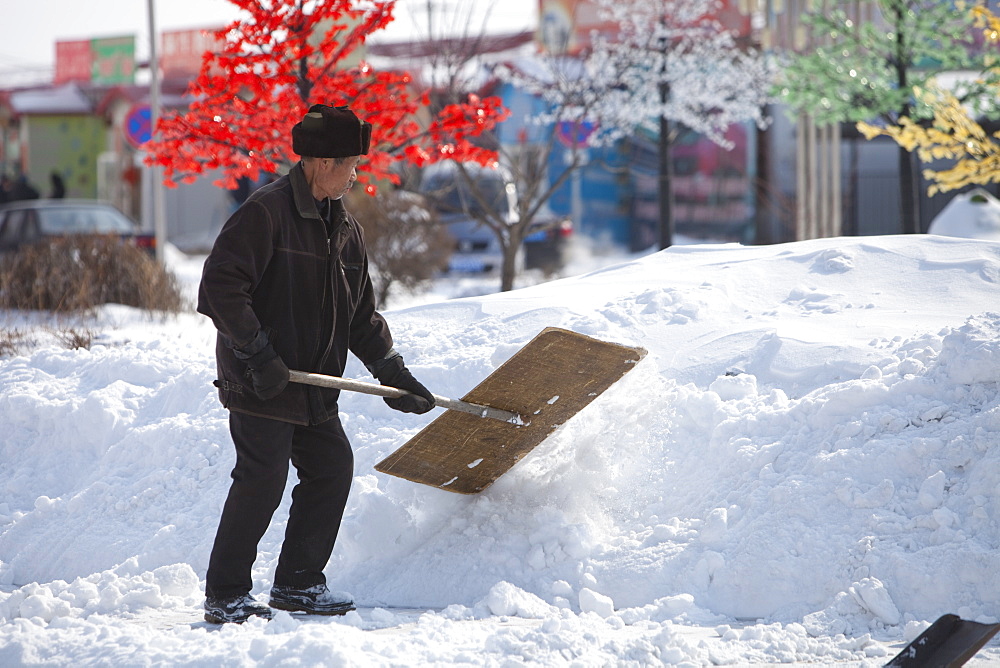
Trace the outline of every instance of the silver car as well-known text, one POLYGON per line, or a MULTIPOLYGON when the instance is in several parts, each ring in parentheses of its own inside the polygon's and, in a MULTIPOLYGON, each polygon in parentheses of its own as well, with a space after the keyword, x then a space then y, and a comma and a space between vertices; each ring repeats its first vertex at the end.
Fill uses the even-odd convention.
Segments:
POLYGON ((34 243, 46 238, 73 235, 114 235, 127 240, 152 253, 155 249, 155 235, 141 233, 137 224, 111 204, 95 200, 77 199, 31 199, 11 202, 0 206, 0 253, 11 253, 24 245, 34 243))

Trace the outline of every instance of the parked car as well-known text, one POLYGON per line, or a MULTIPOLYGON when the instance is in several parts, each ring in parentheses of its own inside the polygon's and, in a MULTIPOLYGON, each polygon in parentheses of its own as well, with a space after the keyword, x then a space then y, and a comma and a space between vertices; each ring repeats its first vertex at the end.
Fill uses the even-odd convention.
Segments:
POLYGON ((155 235, 141 233, 137 224, 111 204, 96 200, 74 199, 34 199, 14 201, 0 206, 0 253, 12 252, 24 245, 36 242, 47 237, 74 235, 114 235, 127 240, 152 253, 155 249, 155 235))
POLYGON ((567 216, 557 216, 546 209, 545 213, 537 216, 533 221, 523 245, 525 267, 529 269, 539 269, 547 274, 556 272, 564 267, 569 259, 569 247, 575 229, 571 218, 567 216))
MULTIPOLYGON (((454 240, 454 248, 448 266, 449 272, 466 273, 494 272, 500 269, 504 257, 496 233, 477 219, 486 213, 488 205, 496 217, 510 225, 517 221, 517 192, 511 176, 502 168, 492 169, 472 164, 465 167, 475 183, 475 188, 469 187, 463 180, 454 162, 445 161, 425 167, 419 189, 435 209, 454 240)), ((517 269, 541 269, 549 273, 559 270, 565 264, 568 245, 575 228, 568 217, 558 216, 545 208, 533 220, 518 258, 520 265, 517 269)))

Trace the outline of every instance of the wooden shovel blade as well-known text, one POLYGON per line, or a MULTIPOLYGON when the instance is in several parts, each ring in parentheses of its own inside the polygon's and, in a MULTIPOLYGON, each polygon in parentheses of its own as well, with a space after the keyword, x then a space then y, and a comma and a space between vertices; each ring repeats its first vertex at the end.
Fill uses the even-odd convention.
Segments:
POLYGON ((375 466, 376 470, 415 482, 462 494, 475 494, 488 487, 556 429, 576 414, 637 364, 647 354, 644 349, 605 342, 560 328, 546 328, 464 397, 463 401, 507 410, 521 415, 527 424, 518 425, 494 420, 484 420, 470 414, 449 410, 432 422, 397 450, 375 466))

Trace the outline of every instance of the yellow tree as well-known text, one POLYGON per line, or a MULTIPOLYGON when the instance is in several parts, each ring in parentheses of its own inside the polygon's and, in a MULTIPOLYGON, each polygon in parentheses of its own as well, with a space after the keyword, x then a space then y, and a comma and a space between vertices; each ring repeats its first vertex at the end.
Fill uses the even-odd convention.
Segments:
MULTIPOLYGON (((931 183, 928 189, 929 194, 954 190, 968 185, 1000 182, 1000 132, 988 133, 971 116, 969 112, 954 95, 940 87, 931 85, 924 89, 914 88, 915 96, 933 110, 933 117, 930 123, 921 124, 907 117, 902 117, 897 125, 880 127, 861 122, 856 126, 869 140, 880 135, 889 136, 907 151, 915 151, 922 162, 927 163, 942 159, 953 161, 950 167, 938 170, 926 169, 923 174, 931 183)), ((976 26, 984 30, 984 36, 988 44, 1000 45, 1000 17, 992 14, 984 7, 979 6, 972 9, 976 26)), ((991 63, 993 74, 1000 74, 1000 58, 991 63)), ((995 83, 990 86, 996 97, 1000 97, 1000 83, 995 83)))

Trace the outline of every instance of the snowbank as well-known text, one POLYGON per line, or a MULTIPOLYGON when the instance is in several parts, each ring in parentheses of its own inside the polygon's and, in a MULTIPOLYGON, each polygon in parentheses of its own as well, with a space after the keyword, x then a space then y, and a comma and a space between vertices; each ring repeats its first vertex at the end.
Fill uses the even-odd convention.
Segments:
MULTIPOLYGON (((990 622, 1000 618, 1000 389, 1000 244, 927 236, 820 240, 767 247, 683 246, 587 274, 505 294, 427 304, 387 313, 398 344, 415 375, 435 393, 459 398, 547 325, 650 350, 646 359, 484 493, 468 498, 375 473, 371 468, 434 417, 395 414, 379 398, 344 394, 341 415, 356 452, 356 478, 343 529, 327 573, 332 588, 351 591, 365 610, 325 624, 301 623, 287 616, 212 633, 170 623, 157 632, 127 622, 171 610, 196 622, 206 564, 234 458, 224 411, 215 400, 211 324, 192 313, 161 323, 116 306, 102 312, 99 343, 85 351, 43 346, 0 364, 0 586, 0 664, 31 663, 63 654, 67 665, 125 657, 214 665, 228 654, 233 664, 296 659, 311 665, 345 656, 379 665, 519 659, 529 663, 689 662, 885 661, 888 644, 909 640, 942 612, 990 622), (417 617, 393 611, 400 608, 437 610, 417 617)), ((255 593, 268 590, 289 502, 287 492, 254 565, 255 593)), ((355 359, 347 375, 369 380, 355 359)))

